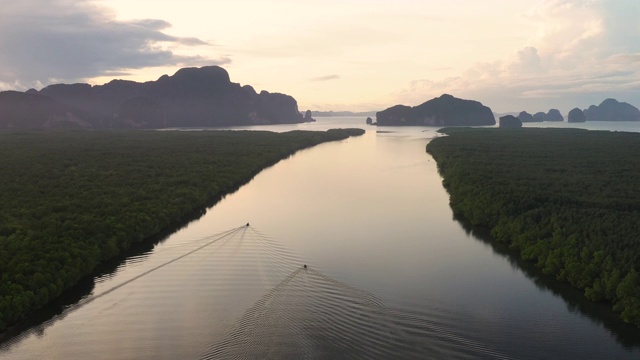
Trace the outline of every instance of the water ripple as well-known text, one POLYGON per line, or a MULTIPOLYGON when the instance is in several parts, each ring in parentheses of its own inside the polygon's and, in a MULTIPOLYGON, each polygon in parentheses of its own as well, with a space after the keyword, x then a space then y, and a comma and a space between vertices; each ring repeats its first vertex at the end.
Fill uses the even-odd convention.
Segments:
POLYGON ((223 338, 211 343, 200 359, 351 359, 410 359, 435 357, 442 358, 475 359, 508 359, 508 357, 479 343, 448 330, 448 324, 440 322, 428 313, 390 308, 374 295, 340 282, 311 267, 302 267, 296 257, 256 230, 251 235, 268 247, 262 257, 265 266, 277 266, 279 270, 289 267, 290 273, 268 291, 228 330, 223 338))
MULTIPOLYGON (((464 320, 430 306, 390 306, 374 295, 328 276, 315 266, 304 267, 299 257, 276 240, 251 227, 241 226, 227 231, 155 249, 143 259, 132 259, 122 266, 127 269, 112 277, 104 277, 94 293, 68 309, 59 317, 65 318, 49 336, 49 342, 56 351, 52 352, 45 347, 31 347, 27 358, 46 357, 52 359, 72 358, 85 353, 81 344, 94 344, 94 359, 142 357, 152 359, 192 358, 209 359, 412 359, 420 358, 507 359, 504 355, 473 339, 473 334, 460 333, 457 325, 464 320), (73 339, 64 334, 75 333, 73 339), (158 324, 172 324, 166 328, 158 324), (136 330, 123 332, 122 328, 136 330)), ((27 339, 56 322, 54 318, 50 323, 14 339, 0 352, 9 357, 27 339)))

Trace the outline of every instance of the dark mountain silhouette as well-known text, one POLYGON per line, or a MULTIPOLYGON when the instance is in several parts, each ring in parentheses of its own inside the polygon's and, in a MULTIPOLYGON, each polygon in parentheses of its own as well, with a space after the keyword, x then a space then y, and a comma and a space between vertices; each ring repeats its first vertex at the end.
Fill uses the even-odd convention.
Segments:
POLYGON ((525 111, 521 111, 517 117, 522 123, 529 122, 533 122, 535 121, 534 116, 525 111))
POLYGON ((535 122, 540 122, 547 121, 547 114, 543 112, 538 112, 533 115, 533 117, 535 122))
POLYGON ((585 122, 586 120, 585 116, 582 110, 578 108, 573 108, 568 114, 568 122, 572 123, 579 122, 585 122))
POLYGON ((625 102, 618 102, 617 100, 609 98, 605 100, 598 106, 592 105, 587 109, 583 111, 586 119, 586 121, 640 121, 640 110, 633 106, 625 102))
POLYGON ((546 121, 555 121, 560 122, 564 121, 564 117, 561 114, 559 110, 555 109, 550 109, 546 115, 546 121))
POLYGON ((304 121, 298 109, 296 100, 291 96, 263 91, 258 94, 252 87, 232 83, 226 70, 216 65, 199 68, 185 68, 178 71, 172 76, 164 75, 156 81, 140 83, 131 81, 115 80, 103 85, 93 86, 86 84, 59 84, 49 86, 38 92, 32 89, 25 93, 3 94, 3 118, 0 122, 0 127, 7 127, 20 128, 28 128, 61 123, 65 121, 84 127, 102 128, 119 127, 151 128, 172 127, 245 125, 264 124, 299 123, 304 121), (36 110, 24 110, 24 102, 37 102, 36 110), (12 120, 3 120, 11 116, 5 114, 22 115, 12 120))
POLYGON ((117 109, 111 121, 111 126, 118 128, 123 127, 146 128, 163 128, 167 126, 167 122, 166 118, 167 110, 156 100, 146 97, 134 97, 124 101, 117 109))
POLYGON ((0 93, 0 129, 26 129, 87 127, 91 125, 83 119, 82 111, 64 105, 48 97, 31 92, 25 93, 14 91, 5 91, 0 93))
POLYGON ((304 122, 314 122, 316 121, 313 117, 311 110, 307 110, 305 113, 303 118, 304 122))
POLYGON ((499 120, 499 127, 502 128, 521 128, 522 126, 522 122, 519 118, 512 115, 505 115, 507 116, 500 117, 499 120))
POLYGON ((377 123, 380 126, 396 126, 400 125, 415 126, 466 126, 495 125, 496 123, 494 115, 491 109, 476 101, 459 99, 447 94, 445 94, 438 98, 435 98, 415 107, 411 107, 403 105, 397 105, 380 112, 376 113, 377 123))
POLYGON ((564 118, 558 109, 551 109, 546 113, 542 112, 538 112, 532 115, 525 111, 520 112, 517 117, 522 123, 531 122, 555 121, 564 121, 564 118))

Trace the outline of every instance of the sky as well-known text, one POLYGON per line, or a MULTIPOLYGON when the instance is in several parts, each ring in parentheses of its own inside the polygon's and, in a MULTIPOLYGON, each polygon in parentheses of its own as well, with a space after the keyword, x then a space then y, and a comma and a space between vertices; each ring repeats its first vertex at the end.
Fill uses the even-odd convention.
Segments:
POLYGON ((611 97, 640 107, 640 0, 634 0, 340 0, 0 0, 0 90, 39 89, 50 84, 84 82, 98 85, 116 78, 140 81, 155 80, 165 73, 171 75, 183 67, 218 65, 229 71, 232 81, 261 90, 290 94, 297 99, 300 110, 378 111, 397 104, 414 106, 445 93, 482 102, 496 112, 536 112, 556 108, 565 114, 574 107, 585 108, 611 97))

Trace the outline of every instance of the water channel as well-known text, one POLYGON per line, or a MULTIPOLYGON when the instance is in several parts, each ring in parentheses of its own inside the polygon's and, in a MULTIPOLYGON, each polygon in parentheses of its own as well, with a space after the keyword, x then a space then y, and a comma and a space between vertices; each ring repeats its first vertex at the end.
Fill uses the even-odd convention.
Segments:
MULTIPOLYGON (((98 277, 79 301, 69 304, 57 315, 0 344, 0 359, 174 359, 265 358, 300 359, 364 358, 381 359, 640 359, 640 330, 620 322, 606 306, 585 302, 580 293, 541 275, 528 264, 516 261, 506 249, 494 247, 482 232, 454 219, 434 160, 425 151, 426 144, 436 135, 435 128, 366 128, 362 118, 326 118, 310 124, 267 127, 275 131, 340 127, 362 127, 368 130, 364 136, 305 149, 270 168, 208 210, 204 216, 119 264, 117 268, 98 277)), ((621 130, 640 131, 636 125, 622 124, 621 130)))

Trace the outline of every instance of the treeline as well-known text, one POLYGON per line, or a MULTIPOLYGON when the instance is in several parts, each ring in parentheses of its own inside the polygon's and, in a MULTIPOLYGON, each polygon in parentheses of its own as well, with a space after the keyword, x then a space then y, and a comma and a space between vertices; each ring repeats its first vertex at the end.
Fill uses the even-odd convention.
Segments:
POLYGON ((187 218, 249 180, 261 170, 305 147, 362 134, 360 128, 322 132, 294 131, 286 133, 243 131, 198 131, 180 132, 158 131, 77 131, 16 133, 0 133, 0 330, 21 320, 32 311, 46 304, 90 274, 98 264, 123 252, 131 246, 182 222, 187 218))
POLYGON ((528 129, 444 129, 448 136, 435 139, 427 145, 427 150, 436 159, 455 214, 463 217, 473 224, 490 229, 495 241, 506 243, 524 259, 533 262, 546 273, 583 290, 586 297, 593 301, 609 301, 624 321, 640 326, 640 175, 640 133, 601 132, 572 129, 528 129))

